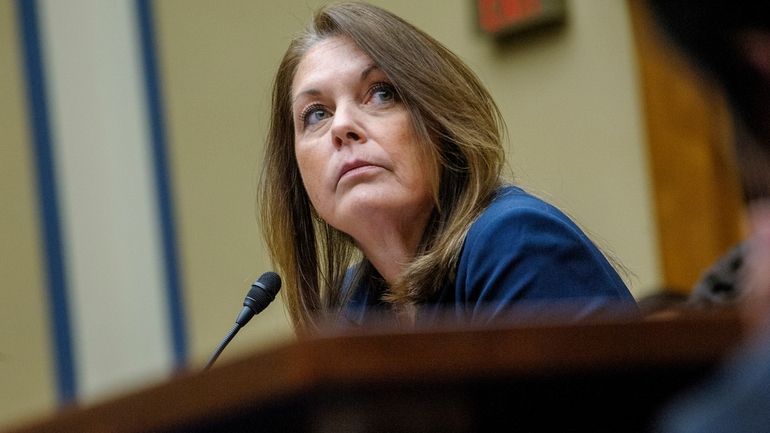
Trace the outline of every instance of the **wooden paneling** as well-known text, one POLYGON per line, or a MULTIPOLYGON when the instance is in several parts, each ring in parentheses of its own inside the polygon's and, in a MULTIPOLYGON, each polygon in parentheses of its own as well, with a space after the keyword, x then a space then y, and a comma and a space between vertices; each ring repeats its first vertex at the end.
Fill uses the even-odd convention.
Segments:
POLYGON ((739 242, 744 234, 741 195, 731 148, 731 127, 728 112, 720 94, 697 75, 682 56, 667 43, 651 20, 650 14, 642 0, 628 0, 636 47, 644 108, 652 183, 656 208, 664 281, 667 287, 684 292, 689 291, 702 272, 733 245, 739 242))

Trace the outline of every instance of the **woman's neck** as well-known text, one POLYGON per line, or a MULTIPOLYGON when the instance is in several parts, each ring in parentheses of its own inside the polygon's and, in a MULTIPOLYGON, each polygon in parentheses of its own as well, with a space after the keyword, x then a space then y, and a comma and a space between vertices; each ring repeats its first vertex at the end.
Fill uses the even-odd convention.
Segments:
POLYGON ((420 244, 430 213, 407 219, 400 219, 396 221, 368 220, 368 223, 358 229, 355 234, 351 234, 367 259, 380 274, 390 287, 402 276, 405 269, 414 258, 420 244))

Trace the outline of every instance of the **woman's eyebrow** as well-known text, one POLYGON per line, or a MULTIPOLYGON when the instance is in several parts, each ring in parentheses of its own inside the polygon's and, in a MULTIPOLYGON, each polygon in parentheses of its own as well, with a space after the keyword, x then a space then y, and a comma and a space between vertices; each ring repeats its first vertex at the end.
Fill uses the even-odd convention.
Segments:
POLYGON ((297 94, 292 100, 292 106, 302 97, 306 95, 313 96, 319 96, 322 92, 318 89, 314 88, 310 88, 302 91, 297 94))
MULTIPOLYGON (((314 88, 309 88, 298 93, 292 100, 292 106, 302 97, 306 95, 313 96, 317 96, 321 94, 321 90, 314 88)), ((379 71, 380 67, 373 63, 365 67, 362 71, 360 77, 360 81, 365 81, 372 72, 376 70, 379 71)))
POLYGON ((373 63, 369 65, 362 71, 361 76, 361 81, 364 81, 372 71, 376 70, 380 70, 380 68, 375 64, 373 63))

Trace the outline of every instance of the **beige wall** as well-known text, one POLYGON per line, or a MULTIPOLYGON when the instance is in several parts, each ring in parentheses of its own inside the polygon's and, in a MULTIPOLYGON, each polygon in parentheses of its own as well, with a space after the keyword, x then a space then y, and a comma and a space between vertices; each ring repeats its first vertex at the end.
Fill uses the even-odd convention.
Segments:
POLYGON ((18 66, 19 57, 15 3, 3 0, 0 4, 0 280, 3 286, 0 290, 0 424, 24 419, 51 408, 55 401, 55 386, 48 329, 49 325, 43 275, 41 271, 42 259, 38 229, 38 219, 32 155, 26 128, 26 109, 23 83, 18 66))
MULTIPOLYGON (((627 280, 638 298, 657 286, 660 280, 634 58, 626 2, 610 0, 568 1, 568 20, 560 27, 499 42, 477 31, 471 0, 375 0, 428 32, 466 60, 494 94, 509 126, 508 158, 517 181, 561 206, 636 275, 627 280)), ((307 22, 314 7, 324 2, 308 0, 257 1, 166 0, 154 3, 163 83, 177 229, 191 353, 197 366, 202 364, 232 324, 250 282, 269 267, 256 224, 254 199, 269 106, 268 101, 272 77, 290 36, 307 22)), ((5 284, 0 305, 0 423, 53 405, 54 393, 43 289, 36 203, 19 70, 13 1, 0 0, 0 136, 1 246, 0 276, 5 284)), ((243 330, 223 355, 223 360, 293 338, 281 305, 272 305, 243 330)))

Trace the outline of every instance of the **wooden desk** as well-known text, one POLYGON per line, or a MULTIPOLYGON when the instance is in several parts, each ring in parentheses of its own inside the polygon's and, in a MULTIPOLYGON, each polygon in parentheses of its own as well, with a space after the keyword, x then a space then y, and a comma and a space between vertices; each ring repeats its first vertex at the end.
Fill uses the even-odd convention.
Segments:
POLYGON ((683 315, 675 319, 610 321, 573 325, 543 324, 535 326, 491 327, 472 329, 436 329, 420 331, 386 331, 322 337, 295 342, 214 367, 206 373, 187 372, 161 384, 136 393, 88 407, 67 410, 7 433, 70 432, 355 432, 594 431, 647 432, 661 406, 678 393, 702 379, 740 341, 741 329, 737 314, 683 315))

